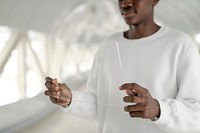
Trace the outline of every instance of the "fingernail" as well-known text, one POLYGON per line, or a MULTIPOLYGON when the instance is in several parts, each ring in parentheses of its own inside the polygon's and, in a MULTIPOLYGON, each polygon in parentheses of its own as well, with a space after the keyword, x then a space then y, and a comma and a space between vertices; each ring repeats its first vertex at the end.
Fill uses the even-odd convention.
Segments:
POLYGON ((123 89, 121 85, 119 88, 121 91, 123 89))
POLYGON ((124 109, 127 113, 128 108, 126 105, 124 108, 124 109))

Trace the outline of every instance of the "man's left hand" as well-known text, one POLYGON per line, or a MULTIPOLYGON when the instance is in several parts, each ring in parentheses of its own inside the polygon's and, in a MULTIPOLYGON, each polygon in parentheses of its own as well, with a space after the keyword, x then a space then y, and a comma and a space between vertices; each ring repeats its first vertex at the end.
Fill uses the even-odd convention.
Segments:
POLYGON ((120 90, 126 90, 126 92, 128 96, 125 96, 123 99, 124 102, 129 103, 133 103, 129 105, 124 107, 124 110, 129 113, 131 117, 137 117, 147 119, 151 119, 152 121, 155 117, 159 118, 160 114, 160 107, 158 101, 152 97, 147 89, 135 83, 127 83, 120 86, 120 90))

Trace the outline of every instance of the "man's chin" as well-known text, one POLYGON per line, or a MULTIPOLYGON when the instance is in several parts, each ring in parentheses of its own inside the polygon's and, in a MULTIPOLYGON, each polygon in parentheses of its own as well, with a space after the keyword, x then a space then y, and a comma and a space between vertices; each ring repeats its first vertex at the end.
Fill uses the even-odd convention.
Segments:
POLYGON ((129 21, 125 20, 125 23, 128 25, 137 25, 137 23, 133 21, 129 21))

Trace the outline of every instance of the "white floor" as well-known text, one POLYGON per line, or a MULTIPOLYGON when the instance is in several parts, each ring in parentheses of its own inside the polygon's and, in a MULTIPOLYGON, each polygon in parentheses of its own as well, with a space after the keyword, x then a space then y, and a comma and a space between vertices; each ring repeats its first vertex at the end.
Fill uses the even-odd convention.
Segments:
POLYGON ((34 124, 24 129, 17 132, 15 133, 96 133, 96 125, 95 121, 87 120, 78 118, 73 116, 66 113, 60 108, 58 108, 58 110, 48 115, 48 116, 34 124))

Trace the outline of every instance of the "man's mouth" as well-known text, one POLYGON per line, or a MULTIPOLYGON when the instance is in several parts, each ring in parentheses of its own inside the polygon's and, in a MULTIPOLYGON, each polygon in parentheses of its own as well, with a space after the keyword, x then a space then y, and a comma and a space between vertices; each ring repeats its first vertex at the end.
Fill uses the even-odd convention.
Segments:
POLYGON ((122 13, 122 16, 126 17, 135 15, 137 12, 137 11, 133 9, 130 9, 126 10, 122 10, 121 15, 122 13))

